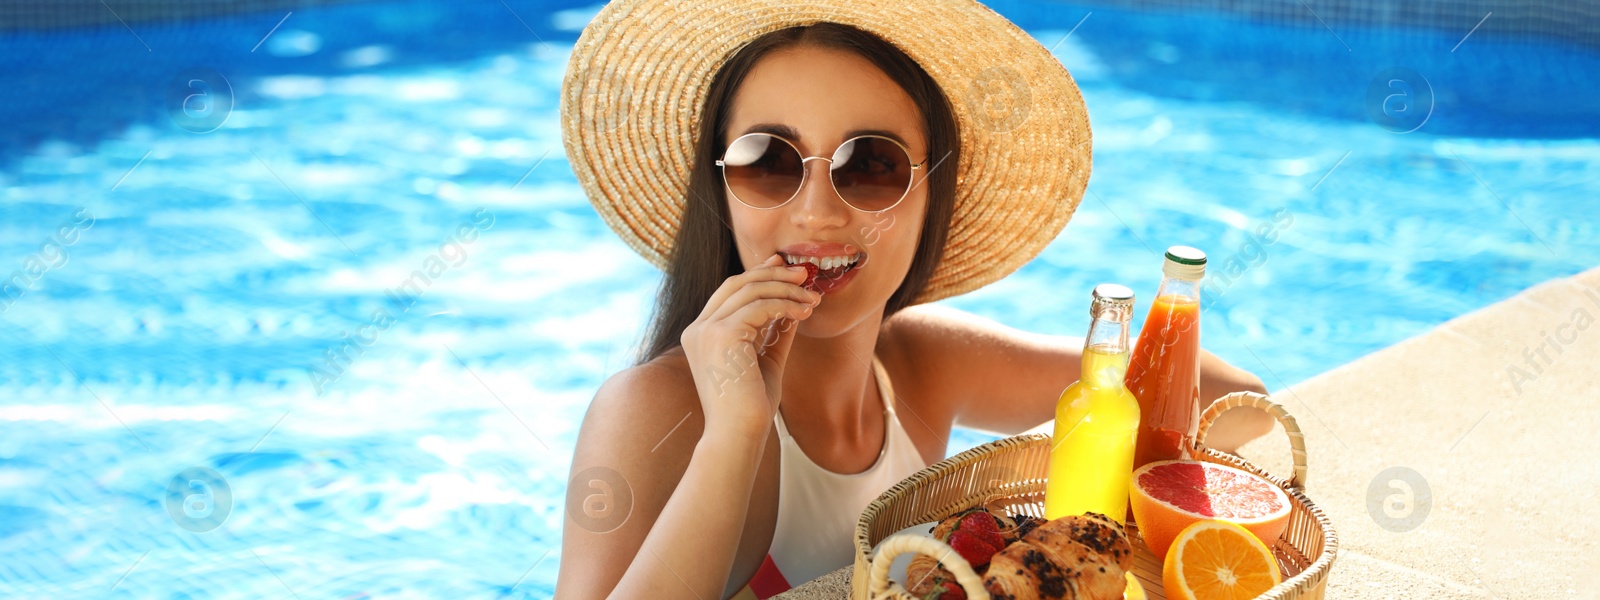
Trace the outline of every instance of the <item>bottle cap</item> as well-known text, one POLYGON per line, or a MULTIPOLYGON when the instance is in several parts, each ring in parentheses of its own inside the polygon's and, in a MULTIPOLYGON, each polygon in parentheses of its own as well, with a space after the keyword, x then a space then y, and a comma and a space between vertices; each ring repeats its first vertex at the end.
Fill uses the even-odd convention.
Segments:
POLYGON ((1204 277, 1207 259, 1204 251, 1188 246, 1172 246, 1167 250, 1163 267, 1164 276, 1179 278, 1187 280, 1198 280, 1204 277))
POLYGON ((1096 286, 1092 291, 1091 317, 1110 319, 1116 321, 1126 321, 1131 315, 1134 299, 1134 292, 1129 288, 1120 284, 1110 283, 1104 283, 1096 286))
POLYGON ((1097 284, 1092 293, 1094 298, 1098 299, 1113 300, 1121 300, 1132 303, 1134 299, 1134 292, 1129 288, 1120 284, 1110 283, 1097 284))

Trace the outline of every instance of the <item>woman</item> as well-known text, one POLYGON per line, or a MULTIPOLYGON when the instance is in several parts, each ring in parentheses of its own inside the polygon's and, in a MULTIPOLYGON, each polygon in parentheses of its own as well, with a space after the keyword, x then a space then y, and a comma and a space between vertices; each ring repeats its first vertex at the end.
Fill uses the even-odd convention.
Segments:
MULTIPOLYGON (((768 596, 851 563, 853 523, 867 503, 899 480, 943 457, 954 424, 1012 435, 1050 420, 1057 395, 1078 376, 1082 340, 1018 332, 953 310, 916 306, 991 283, 1029 260, 1062 229, 1084 191, 1089 159, 1087 120, 1077 91, 1059 61, 1004 19, 970 0, 907 3, 718 1, 677 4, 647 0, 618 0, 603 9, 576 45, 563 100, 563 129, 575 172, 606 222, 667 274, 641 362, 604 382, 584 419, 573 461, 558 587, 558 598, 707 598, 768 596), (811 284, 801 262, 817 263, 821 270, 811 284)), ((1259 380, 1208 354, 1203 358, 1202 395, 1263 389, 1259 380)), ((1266 417, 1232 412, 1211 441, 1230 448, 1269 429, 1266 417)), ((1084 293, 1062 309, 1081 315, 1084 293)))

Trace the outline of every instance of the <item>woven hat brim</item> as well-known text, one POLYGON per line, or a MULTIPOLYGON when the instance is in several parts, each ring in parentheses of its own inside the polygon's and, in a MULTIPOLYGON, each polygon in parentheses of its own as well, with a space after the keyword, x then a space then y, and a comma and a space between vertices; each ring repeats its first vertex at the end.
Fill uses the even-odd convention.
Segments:
POLYGON ((1045 47, 1000 15, 973 0, 918 0, 910 2, 864 2, 860 0, 700 0, 690 2, 615 0, 604 7, 576 41, 564 82, 560 109, 565 150, 577 179, 604 222, 648 261, 664 269, 687 200, 687 187, 702 110, 714 74, 741 48, 762 35, 785 28, 827 22, 849 25, 880 36, 920 64, 943 90, 955 115, 961 147, 959 164, 937 164, 934 168, 957 168, 958 192, 942 260, 917 302, 928 302, 968 292, 1007 276, 1033 258, 1061 232, 1080 203, 1091 170, 1091 138, 1084 100, 1067 70, 1045 47))

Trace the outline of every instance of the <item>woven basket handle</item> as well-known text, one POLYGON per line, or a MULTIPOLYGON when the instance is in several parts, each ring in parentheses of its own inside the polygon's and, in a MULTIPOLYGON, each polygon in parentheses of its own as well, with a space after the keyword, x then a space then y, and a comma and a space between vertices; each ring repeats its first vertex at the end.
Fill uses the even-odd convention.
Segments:
POLYGON ((871 563, 872 569, 869 575, 869 595, 874 599, 915 598, 900 583, 890 581, 888 573, 895 557, 907 553, 921 553, 934 557, 956 577, 957 581, 963 588, 969 600, 990 600, 990 596, 982 584, 982 580, 963 557, 947 544, 934 538, 910 534, 899 534, 886 539, 879 547, 871 563))
POLYGON ((1294 417, 1281 405, 1260 394, 1251 392, 1236 392, 1217 399, 1203 414, 1200 420, 1195 441, 1196 451, 1203 447, 1208 430, 1218 417, 1230 409, 1243 406, 1261 409, 1273 416, 1283 427, 1290 441, 1294 472, 1286 482, 1287 487, 1304 489, 1306 483, 1307 473, 1306 448, 1303 434, 1294 417))

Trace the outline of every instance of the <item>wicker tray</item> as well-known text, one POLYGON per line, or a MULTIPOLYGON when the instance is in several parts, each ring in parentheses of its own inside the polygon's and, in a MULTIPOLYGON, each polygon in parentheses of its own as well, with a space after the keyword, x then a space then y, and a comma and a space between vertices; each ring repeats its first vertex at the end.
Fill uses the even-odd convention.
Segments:
MULTIPOLYGON (((873 555, 873 547, 892 535, 914 525, 938 521, 960 511, 983 504, 1042 517, 1050 435, 1034 434, 1003 439, 972 449, 935 464, 903 480, 865 508, 855 531, 856 553, 850 593, 855 600, 916 600, 902 585, 889 579, 890 566, 896 555, 912 552, 934 554, 956 577, 972 600, 987 600, 989 596, 971 567, 945 544, 930 537, 910 535, 893 536, 873 555)), ((1200 420, 1195 455, 1199 460, 1231 466, 1260 475, 1285 490, 1292 506, 1287 527, 1278 539, 1270 542, 1285 581, 1260 597, 1273 600, 1321 599, 1337 550, 1337 538, 1329 520, 1304 493, 1307 469, 1304 438, 1294 418, 1284 408, 1259 394, 1244 392, 1224 396, 1207 409, 1200 420), (1293 456, 1293 472, 1287 480, 1279 479, 1235 456, 1204 447, 1203 442, 1212 423, 1225 411, 1242 406, 1259 407, 1274 416, 1287 432, 1293 456)), ((1134 527, 1129 527, 1135 551, 1134 573, 1151 599, 1164 600, 1160 562, 1147 548, 1134 527)))

